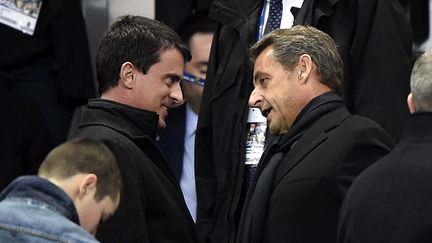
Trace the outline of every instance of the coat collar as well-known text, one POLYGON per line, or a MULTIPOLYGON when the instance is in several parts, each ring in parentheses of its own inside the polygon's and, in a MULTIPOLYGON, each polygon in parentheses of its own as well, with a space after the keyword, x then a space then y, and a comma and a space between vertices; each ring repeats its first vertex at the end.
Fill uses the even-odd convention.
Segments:
POLYGON ((95 124, 100 124, 105 125, 127 136, 135 138, 137 137, 148 136, 155 140, 159 117, 157 113, 140 109, 113 101, 96 98, 90 100, 83 112, 83 119, 80 121, 79 128, 95 124))
POLYGON ((432 142, 432 126, 430 125, 432 122, 432 112, 418 112, 411 114, 405 125, 400 142, 401 143, 412 143, 413 138, 417 141, 432 142))

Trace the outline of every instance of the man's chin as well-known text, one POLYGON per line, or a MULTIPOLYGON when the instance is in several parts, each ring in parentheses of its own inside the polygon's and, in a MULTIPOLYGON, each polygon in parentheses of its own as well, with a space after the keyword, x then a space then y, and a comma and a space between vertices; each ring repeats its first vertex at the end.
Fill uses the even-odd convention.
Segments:
POLYGON ((279 135, 287 133, 288 131, 287 129, 281 126, 276 122, 273 124, 272 125, 271 121, 267 121, 270 123, 268 125, 270 133, 274 135, 279 135))
POLYGON ((269 123, 269 129, 270 133, 274 135, 278 135, 279 133, 279 128, 272 127, 269 123))

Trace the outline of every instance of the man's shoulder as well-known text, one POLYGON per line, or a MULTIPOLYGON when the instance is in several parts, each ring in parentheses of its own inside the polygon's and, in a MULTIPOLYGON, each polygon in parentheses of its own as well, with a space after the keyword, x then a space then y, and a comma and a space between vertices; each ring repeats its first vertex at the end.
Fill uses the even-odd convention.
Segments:
POLYGON ((345 125, 344 123, 343 129, 350 133, 346 135, 354 136, 359 141, 368 141, 372 140, 375 141, 379 140, 392 148, 396 145, 393 139, 390 135, 383 127, 373 120, 368 118, 356 115, 353 115, 347 119, 345 125))
POLYGON ((355 115, 351 115, 346 108, 344 109, 339 109, 328 113, 318 120, 315 126, 320 126, 327 131, 328 134, 331 134, 331 131, 334 130, 338 131, 342 137, 347 136, 351 137, 354 136, 363 136, 373 137, 377 136, 387 140, 388 138, 394 144, 389 134, 378 123, 373 120, 363 116, 355 115))
MULTIPOLYGON (((302 144, 308 144, 311 140, 321 149, 313 151, 321 152, 323 148, 326 152, 329 150, 340 153, 358 153, 369 150, 374 149, 381 151, 380 154, 386 154, 396 145, 390 135, 379 125, 375 122, 367 118, 350 114, 346 109, 340 109, 326 114, 320 118, 310 127, 306 130, 299 141, 303 139, 302 144)), ((371 155, 367 153, 363 155, 366 157, 371 155)))

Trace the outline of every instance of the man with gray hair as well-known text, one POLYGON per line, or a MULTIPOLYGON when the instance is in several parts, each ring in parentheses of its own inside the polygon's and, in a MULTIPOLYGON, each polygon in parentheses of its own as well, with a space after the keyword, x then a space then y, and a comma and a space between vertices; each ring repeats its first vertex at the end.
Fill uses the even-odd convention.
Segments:
POLYGON ((338 236, 338 242, 395 242, 402 243, 414 242, 419 243, 432 241, 432 212, 431 208, 432 198, 432 118, 432 50, 429 50, 415 62, 411 77, 411 92, 408 96, 407 101, 411 114, 405 126, 400 142, 390 154, 380 160, 360 175, 353 185, 348 194, 341 211, 338 236))
POLYGON ((329 35, 312 27, 296 26, 290 29, 280 29, 270 33, 251 48, 252 58, 254 62, 253 78, 255 87, 249 99, 250 106, 259 108, 268 121, 269 130, 277 137, 266 148, 259 162, 255 178, 251 183, 245 196, 239 224, 236 242, 242 243, 269 242, 309 242, 332 243, 336 241, 339 210, 346 192, 357 175, 370 165, 390 151, 394 144, 389 135, 376 123, 366 118, 351 115, 340 95, 343 87, 343 65, 335 44, 329 35))

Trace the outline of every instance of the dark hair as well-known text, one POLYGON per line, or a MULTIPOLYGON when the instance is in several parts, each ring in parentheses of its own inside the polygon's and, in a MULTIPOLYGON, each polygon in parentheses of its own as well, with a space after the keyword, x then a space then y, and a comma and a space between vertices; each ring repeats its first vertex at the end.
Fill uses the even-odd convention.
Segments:
POLYGON ((95 197, 96 201, 102 200, 105 196, 109 196, 114 201, 116 200, 118 195, 122 190, 122 181, 121 176, 115 157, 107 146, 102 142, 98 142, 88 138, 75 138, 64 143, 55 148, 50 152, 42 163, 39 169, 38 175, 49 178, 66 179, 80 173, 92 173, 97 176, 96 191, 95 197))
POLYGON ((250 49, 252 60, 254 62, 263 50, 270 46, 273 48, 272 58, 283 65, 286 70, 291 70, 298 62, 301 55, 306 54, 310 55, 317 68, 321 83, 329 87, 340 95, 343 96, 343 62, 340 56, 335 43, 329 35, 313 27, 298 25, 289 29, 279 29, 271 32, 253 46, 250 49))
POLYGON ((121 65, 126 62, 130 62, 145 74, 153 64, 157 63, 160 59, 160 55, 167 49, 176 48, 181 52, 186 62, 191 59, 191 55, 189 51, 175 31, 161 22, 144 17, 127 15, 122 17, 111 25, 102 39, 97 52, 96 61, 97 78, 99 86, 99 93, 101 94, 110 88, 115 87, 118 83, 121 65))
POLYGON ((181 37, 182 41, 190 48, 190 41, 191 37, 197 33, 211 34, 215 32, 216 26, 216 21, 208 17, 209 11, 207 10, 202 10, 196 12, 186 19, 181 25, 177 31, 181 37))

